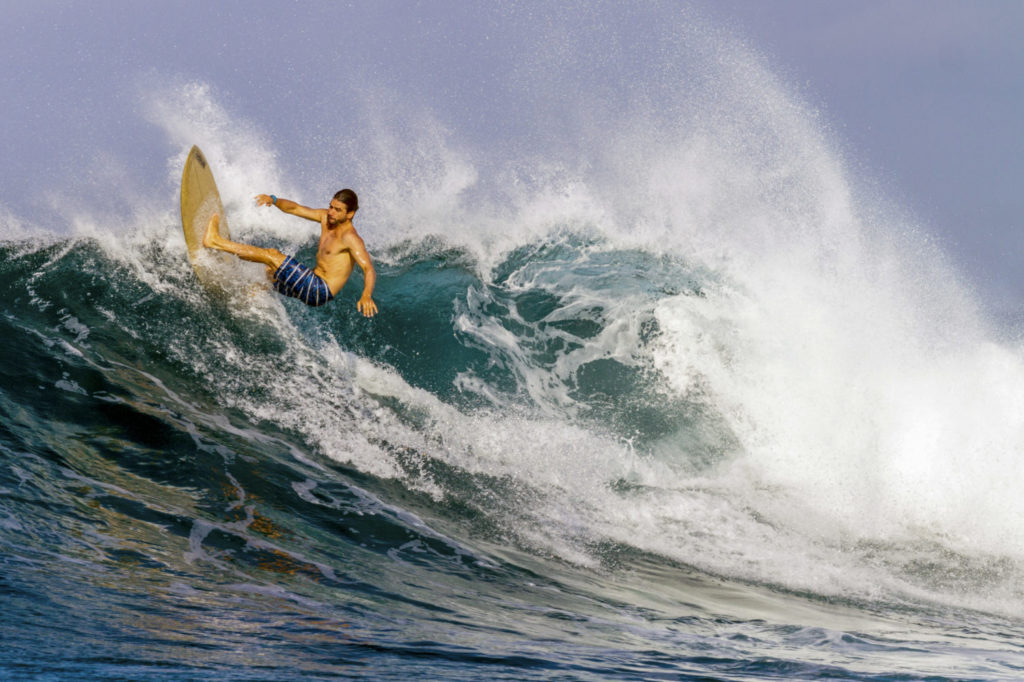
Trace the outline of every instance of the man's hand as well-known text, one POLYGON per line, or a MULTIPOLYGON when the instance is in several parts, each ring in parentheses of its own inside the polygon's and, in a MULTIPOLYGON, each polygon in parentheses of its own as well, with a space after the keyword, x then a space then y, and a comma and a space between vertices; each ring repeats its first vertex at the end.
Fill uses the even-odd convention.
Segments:
POLYGON ((255 198, 257 205, 262 206, 270 206, 274 204, 274 199, 272 196, 264 194, 258 194, 255 198))
POLYGON ((373 317, 378 311, 376 303, 369 297, 362 297, 357 303, 357 309, 366 317, 373 317))

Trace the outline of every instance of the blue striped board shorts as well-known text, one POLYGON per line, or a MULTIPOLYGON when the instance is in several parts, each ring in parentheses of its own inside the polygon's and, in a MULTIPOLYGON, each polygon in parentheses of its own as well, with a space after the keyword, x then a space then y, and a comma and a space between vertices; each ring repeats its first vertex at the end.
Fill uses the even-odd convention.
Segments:
POLYGON ((325 281, 317 275, 311 269, 287 255, 284 261, 274 274, 274 288, 283 295, 296 298, 311 306, 319 306, 330 302, 334 297, 325 281))

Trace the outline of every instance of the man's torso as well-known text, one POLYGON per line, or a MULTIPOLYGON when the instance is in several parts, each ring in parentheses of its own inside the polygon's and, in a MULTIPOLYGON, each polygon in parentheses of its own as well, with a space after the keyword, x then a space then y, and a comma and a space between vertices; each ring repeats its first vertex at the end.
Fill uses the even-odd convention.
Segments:
POLYGON ((323 223, 314 272, 326 282, 332 293, 336 294, 345 284, 353 269, 353 259, 345 239, 346 232, 351 232, 355 235, 355 231, 353 227, 329 229, 323 223))

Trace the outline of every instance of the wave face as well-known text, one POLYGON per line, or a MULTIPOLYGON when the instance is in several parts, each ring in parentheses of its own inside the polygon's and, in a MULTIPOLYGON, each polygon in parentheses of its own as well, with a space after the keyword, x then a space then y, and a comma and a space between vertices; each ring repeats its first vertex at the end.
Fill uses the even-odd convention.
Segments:
MULTIPOLYGON (((208 292, 192 277, 173 206, 72 217, 71 235, 27 228, 10 217, 3 227, 0 398, 0 589, 4 602, 2 670, 21 675, 289 678, 295 675, 523 679, 705 675, 716 678, 931 676, 936 679, 1007 677, 1020 667, 1024 538, 1021 534, 1024 353, 998 338, 944 256, 885 203, 849 178, 819 122, 740 47, 690 31, 680 43, 649 45, 679 57, 615 98, 587 103, 587 117, 542 127, 531 142, 462 147, 435 118, 382 93, 364 103, 367 125, 337 153, 361 150, 359 227, 378 262, 380 316, 368 321, 356 314, 357 280, 327 309, 309 309, 266 291, 259 266, 236 265, 237 287, 208 292)), ((311 240, 285 217, 256 210, 247 197, 267 187, 305 196, 250 124, 224 109, 208 84, 189 83, 144 95, 144 111, 171 142, 169 197, 189 144, 200 143, 215 168, 233 235, 313 259, 311 240)), ((583 46, 557 71, 528 71, 536 102, 581 79, 596 93, 602 85, 583 46)), ((563 121, 546 104, 537 117, 563 121)))

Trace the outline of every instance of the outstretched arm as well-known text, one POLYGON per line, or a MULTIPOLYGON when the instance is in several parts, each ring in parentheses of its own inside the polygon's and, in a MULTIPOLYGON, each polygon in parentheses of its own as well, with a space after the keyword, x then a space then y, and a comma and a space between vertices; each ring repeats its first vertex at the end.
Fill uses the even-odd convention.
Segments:
POLYGON ((326 209, 315 209, 303 206, 293 201, 265 194, 260 194, 256 196, 256 203, 261 206, 269 206, 274 205, 282 211, 309 220, 319 222, 326 213, 326 209))
POLYGON ((362 270, 364 278, 364 290, 357 304, 357 308, 365 317, 372 317, 379 311, 372 297, 376 281, 376 274, 374 266, 363 241, 358 235, 349 233, 345 242, 353 258, 362 270))

